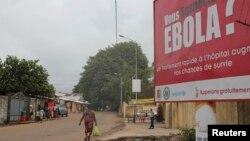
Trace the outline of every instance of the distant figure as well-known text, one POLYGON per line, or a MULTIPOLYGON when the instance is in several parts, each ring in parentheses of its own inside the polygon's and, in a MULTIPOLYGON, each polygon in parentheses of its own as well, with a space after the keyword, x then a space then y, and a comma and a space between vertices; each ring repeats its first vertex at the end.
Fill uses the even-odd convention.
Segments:
POLYGON ((32 120, 33 112, 33 106, 31 105, 29 105, 29 120, 32 120))
POLYGON ((42 107, 40 106, 42 105, 38 105, 39 119, 41 123, 43 120, 44 115, 44 111, 42 107))
POLYGON ((90 141, 90 138, 92 134, 94 126, 94 122, 95 122, 95 126, 97 126, 96 118, 94 112, 89 108, 91 107, 87 108, 89 107, 85 107, 85 109, 79 123, 79 127, 80 126, 83 119, 84 119, 85 131, 85 136, 84 141, 90 141))
POLYGON ((151 120, 149 129, 154 129, 154 119, 155 115, 152 109, 150 109, 150 122, 151 120))
POLYGON ((147 113, 143 114, 142 119, 143 124, 144 123, 146 118, 146 114, 147 113))
POLYGON ((48 103, 46 102, 44 106, 44 110, 45 116, 48 121, 49 118, 49 112, 48 107, 48 103))
POLYGON ((141 123, 144 123, 145 121, 145 115, 146 114, 142 113, 139 115, 139 119, 141 123))

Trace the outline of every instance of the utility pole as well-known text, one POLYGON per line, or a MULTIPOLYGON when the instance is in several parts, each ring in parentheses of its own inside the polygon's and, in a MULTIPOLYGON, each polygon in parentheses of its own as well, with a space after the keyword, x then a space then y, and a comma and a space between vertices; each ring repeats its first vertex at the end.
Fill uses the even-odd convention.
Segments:
POLYGON ((118 41, 117 30, 117 0, 115 0, 115 23, 116 37, 116 45, 118 41))

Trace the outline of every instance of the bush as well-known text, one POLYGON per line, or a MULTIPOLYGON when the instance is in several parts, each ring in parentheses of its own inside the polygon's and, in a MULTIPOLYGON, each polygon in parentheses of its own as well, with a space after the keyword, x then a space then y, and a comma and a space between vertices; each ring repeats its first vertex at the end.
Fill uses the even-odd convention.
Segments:
POLYGON ((181 130, 181 141, 195 141, 195 129, 194 128, 188 129, 189 128, 184 128, 179 130, 181 130))

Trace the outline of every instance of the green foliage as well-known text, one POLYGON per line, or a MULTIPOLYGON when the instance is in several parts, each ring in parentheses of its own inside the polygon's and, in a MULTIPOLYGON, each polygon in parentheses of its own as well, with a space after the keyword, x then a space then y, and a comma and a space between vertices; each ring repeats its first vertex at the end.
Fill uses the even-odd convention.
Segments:
POLYGON ((0 84, 0 89, 1 93, 18 92, 22 92, 27 95, 36 96, 51 96, 51 94, 55 92, 54 87, 54 86, 48 83, 48 75, 49 77, 47 70, 40 65, 37 64, 39 60, 34 60, 18 59, 17 57, 13 56, 8 56, 5 61, 0 63, 0 75, 1 79, 0 84))
POLYGON ((104 108, 108 107, 113 110, 117 110, 119 106, 120 102, 121 78, 122 80, 123 96, 123 100, 127 101, 136 97, 132 93, 132 79, 135 78, 135 47, 137 48, 138 76, 142 83, 142 93, 138 94, 138 98, 144 98, 153 97, 153 93, 152 82, 149 82, 148 78, 152 75, 152 71, 148 67, 148 61, 146 57, 142 52, 141 48, 137 43, 133 42, 124 42, 122 43, 116 44, 111 47, 107 47, 105 50, 101 50, 93 57, 89 57, 87 64, 83 67, 84 71, 81 73, 81 77, 77 85, 74 87, 73 92, 78 93, 83 93, 84 99, 94 104, 95 108, 104 108))
POLYGON ((4 90, 3 85, 3 72, 2 61, 0 58, 0 94, 3 93, 4 90))
POLYGON ((182 128, 184 129, 180 129, 181 133, 181 141, 195 141, 195 129, 193 128, 190 129, 186 128, 182 128))

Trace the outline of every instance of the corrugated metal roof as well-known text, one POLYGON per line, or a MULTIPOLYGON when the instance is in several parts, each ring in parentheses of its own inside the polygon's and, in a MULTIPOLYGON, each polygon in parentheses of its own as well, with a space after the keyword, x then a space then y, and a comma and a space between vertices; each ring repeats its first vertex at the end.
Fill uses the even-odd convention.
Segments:
POLYGON ((91 104, 87 101, 82 101, 83 99, 81 98, 83 97, 75 94, 70 94, 56 93, 58 94, 54 94, 58 97, 59 100, 69 101, 82 104, 91 104))

